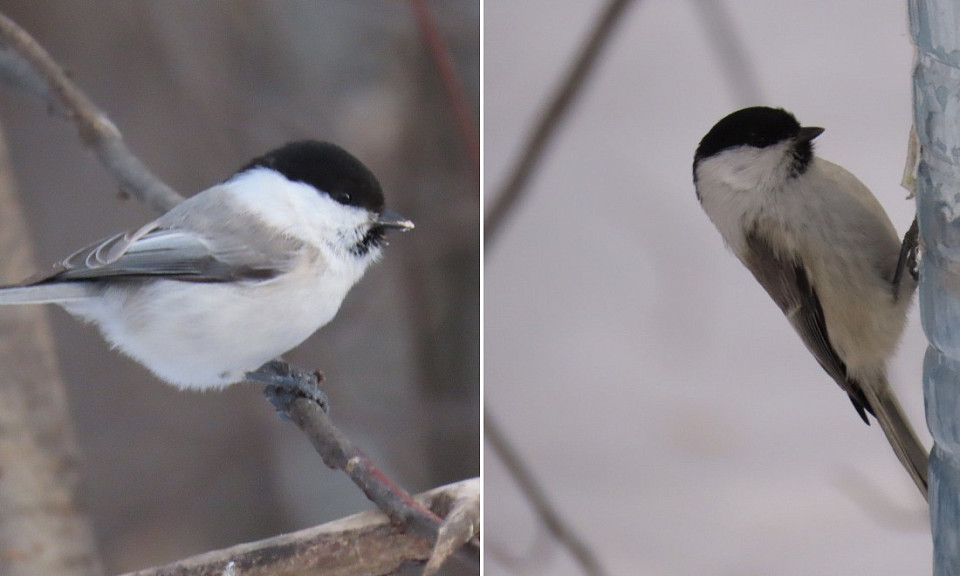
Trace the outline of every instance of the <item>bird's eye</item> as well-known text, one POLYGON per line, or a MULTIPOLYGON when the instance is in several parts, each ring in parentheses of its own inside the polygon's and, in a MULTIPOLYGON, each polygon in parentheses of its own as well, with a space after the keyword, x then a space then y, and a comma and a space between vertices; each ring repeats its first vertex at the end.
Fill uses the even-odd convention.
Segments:
POLYGON ((342 204, 349 204, 352 198, 350 194, 346 192, 341 192, 336 195, 336 201, 342 204))

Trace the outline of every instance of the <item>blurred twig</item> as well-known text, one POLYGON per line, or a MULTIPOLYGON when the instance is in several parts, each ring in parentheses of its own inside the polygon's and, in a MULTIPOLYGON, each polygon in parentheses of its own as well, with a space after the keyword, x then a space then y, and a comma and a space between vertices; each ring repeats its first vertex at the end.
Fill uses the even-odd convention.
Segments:
POLYGON ((463 87, 456 74, 448 48, 437 26, 426 0, 409 0, 414 12, 422 35, 441 77, 448 100, 453 109, 455 120, 475 171, 476 181, 479 182, 481 157, 479 135, 463 87))
POLYGON ((586 42, 580 50, 566 76, 544 109, 526 140, 523 151, 511 170, 505 183, 493 199, 493 205, 485 219, 484 242, 487 246, 497 234, 520 197, 551 139, 565 118, 571 105, 580 93, 590 73, 594 70, 599 56, 611 37, 614 28, 633 0, 610 0, 595 24, 586 42))
MULTIPOLYGON (((367 511, 308 529, 226 549, 208 552, 164 566, 138 571, 125 576, 202 576, 213 575, 274 576, 278 574, 295 574, 305 576, 396 574, 411 563, 425 563, 431 556, 431 545, 424 539, 404 533, 379 511, 367 511)), ((416 497, 418 504, 441 515, 449 515, 458 502, 480 491, 479 479, 472 479, 434 489, 416 497)))
POLYGON ((100 160, 118 181, 123 191, 133 196, 156 212, 164 212, 180 202, 183 198, 148 170, 144 164, 130 152, 123 141, 121 133, 109 119, 68 77, 43 48, 25 31, 4 15, 0 14, 0 50, 17 57, 0 59, 0 64, 4 61, 14 64, 18 58, 28 65, 45 83, 49 90, 40 92, 31 88, 31 93, 49 98, 45 103, 57 109, 64 109, 76 125, 82 142, 94 149, 100 160))
POLYGON ((416 215, 419 232, 396 247, 399 264, 406 272, 403 278, 404 315, 410 340, 419 409, 431 415, 414 423, 424 443, 427 468, 421 470, 438 484, 477 474, 480 468, 480 272, 479 167, 476 106, 477 91, 465 91, 458 80, 471 90, 479 90, 472 82, 473 71, 480 75, 472 29, 461 35, 459 26, 477 16, 467 3, 405 3, 411 14, 417 10, 418 33, 409 40, 421 49, 407 51, 404 101, 409 102, 400 133, 399 162, 417 168, 400 172, 393 185, 409 191, 401 200, 403 211, 416 215))
POLYGON ((493 448, 547 529, 561 544, 567 548, 586 573, 592 576, 602 576, 605 572, 591 549, 559 515, 555 508, 547 499, 544 491, 505 436, 488 410, 484 412, 484 438, 493 448))
POLYGON ((718 57, 728 84, 735 98, 741 106, 755 105, 763 102, 763 95, 757 75, 746 50, 722 1, 723 0, 695 0, 693 3, 696 8, 708 36, 715 48, 714 52, 718 57))
MULTIPOLYGON (((494 198, 494 203, 485 220, 484 229, 484 242, 487 246, 496 237, 524 191, 534 170, 541 159, 551 138, 557 131, 575 99, 581 92, 590 73, 595 67, 617 24, 632 0, 609 0, 565 77, 542 112, 526 140, 522 153, 509 172, 506 182, 494 198)), ((566 524, 546 498, 543 491, 514 449, 489 411, 484 409, 484 437, 501 459, 508 470, 534 508, 544 524, 557 540, 567 547, 585 572, 593 576, 605 574, 592 551, 570 526, 566 524)))

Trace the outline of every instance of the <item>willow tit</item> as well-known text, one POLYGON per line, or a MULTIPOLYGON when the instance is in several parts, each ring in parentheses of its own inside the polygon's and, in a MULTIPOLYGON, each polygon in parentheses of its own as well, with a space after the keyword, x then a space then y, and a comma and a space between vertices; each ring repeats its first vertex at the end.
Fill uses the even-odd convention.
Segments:
POLYGON ((811 142, 825 130, 815 127, 801 127, 793 115, 781 109, 754 107, 737 111, 720 120, 702 139, 694 156, 693 175, 698 200, 728 246, 774 300, 820 365, 845 390, 861 418, 869 424, 868 413, 877 418, 894 451, 926 499, 928 452, 919 441, 886 379, 886 361, 893 353, 905 327, 906 316, 916 284, 915 276, 897 274, 901 248, 896 231, 884 210, 866 186, 844 168, 815 156, 811 142))
POLYGON ((314 141, 293 142, 251 161, 229 179, 182 202, 161 217, 137 229, 115 235, 81 249, 45 272, 14 286, 0 287, 0 304, 55 303, 80 319, 96 324, 109 343, 145 366, 159 378, 182 388, 218 388, 242 381, 249 373, 296 346, 333 318, 348 291, 380 256, 386 229, 413 229, 413 223, 386 209, 379 181, 360 161, 336 145, 314 141))

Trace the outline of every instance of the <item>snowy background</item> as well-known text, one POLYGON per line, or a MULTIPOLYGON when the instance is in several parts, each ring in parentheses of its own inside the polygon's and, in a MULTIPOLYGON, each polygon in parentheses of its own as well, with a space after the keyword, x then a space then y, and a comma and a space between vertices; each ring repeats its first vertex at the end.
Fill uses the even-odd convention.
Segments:
MULTIPOLYGON (((803 123, 828 129, 817 141, 817 153, 848 168, 873 190, 902 234, 914 210, 899 185, 911 119, 911 45, 905 1, 869 0, 811 3, 759 0, 723 3, 759 83, 759 97, 731 86, 706 27, 701 1, 635 1, 515 214, 485 253, 485 401, 568 520, 584 535, 612 574, 925 574, 931 572, 931 544, 925 505, 876 425, 865 427, 842 392, 808 354, 773 302, 724 246, 695 199, 691 177, 692 156, 699 139, 721 116, 754 103, 783 106, 803 123)), ((488 0, 485 4, 485 193, 494 194, 520 149, 525 132, 558 81, 604 2, 488 0)), ((485 456, 485 540, 489 573, 580 574, 566 554, 543 540, 543 531, 491 450, 485 456)), ((924 340, 915 311, 889 375, 925 443, 931 443, 924 424, 920 376, 924 340)))

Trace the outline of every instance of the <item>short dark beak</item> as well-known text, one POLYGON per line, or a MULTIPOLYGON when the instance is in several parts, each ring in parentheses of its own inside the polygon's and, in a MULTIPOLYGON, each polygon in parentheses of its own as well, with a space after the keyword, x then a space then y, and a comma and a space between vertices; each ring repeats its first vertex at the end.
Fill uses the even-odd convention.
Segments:
POLYGON ((802 143, 809 142, 816 138, 824 132, 824 128, 818 127, 802 127, 799 132, 796 139, 797 143, 802 143))
POLYGON ((390 210, 384 210, 380 213, 376 223, 379 227, 391 229, 398 229, 402 231, 412 230, 415 227, 413 222, 398 214, 390 210))

